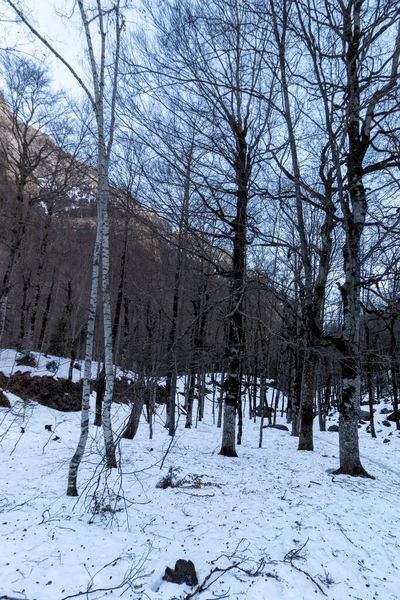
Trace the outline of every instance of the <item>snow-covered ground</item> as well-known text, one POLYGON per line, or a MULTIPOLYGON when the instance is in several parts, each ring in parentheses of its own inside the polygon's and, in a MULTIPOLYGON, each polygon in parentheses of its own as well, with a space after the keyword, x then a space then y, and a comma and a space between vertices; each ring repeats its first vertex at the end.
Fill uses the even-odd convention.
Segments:
MULTIPOLYGON (((362 426, 360 437, 363 464, 377 480, 332 476, 332 470, 338 467, 338 433, 319 433, 315 422, 315 453, 298 452, 296 439, 287 432, 270 429, 264 430, 264 448, 258 449, 259 422, 244 421, 243 445, 238 447, 239 459, 218 456, 221 432, 213 423, 209 398, 205 420, 192 430, 184 430, 182 417, 173 442, 163 426, 163 408, 159 409, 152 441, 144 419, 134 440, 120 441, 121 469, 106 473, 101 464, 102 431, 92 427, 88 451, 78 479, 80 498, 69 498, 65 496, 68 464, 78 439, 80 413, 61 413, 7 393, 13 409, 0 408, 0 595, 30 600, 60 600, 72 597, 98 599, 111 596, 152 600, 189 599, 197 589, 162 581, 166 566, 174 567, 177 559, 193 560, 200 584, 216 569, 195 598, 206 600, 217 598, 267 600, 307 600, 324 596, 332 600, 398 600, 400 596, 400 543, 398 538, 400 483, 400 438, 394 427, 383 427, 379 406, 376 411, 378 438, 373 441, 362 426), (155 485, 171 468, 183 484, 162 490, 155 485)), ((120 430, 127 415, 127 406, 113 406, 115 429, 120 430)), ((0 353, 0 370, 9 373, 14 363, 14 352, 0 353)), ((60 366, 68 372, 68 360, 60 366)), ((41 362, 41 372, 49 375, 41 362)))

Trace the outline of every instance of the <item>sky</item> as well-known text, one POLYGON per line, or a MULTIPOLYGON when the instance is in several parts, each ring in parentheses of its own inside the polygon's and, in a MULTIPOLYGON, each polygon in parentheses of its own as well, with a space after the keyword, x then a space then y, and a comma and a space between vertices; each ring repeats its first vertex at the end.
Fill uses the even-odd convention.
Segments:
MULTIPOLYGON (((88 80, 82 67, 85 63, 84 49, 85 45, 77 7, 74 14, 70 14, 74 3, 70 0, 20 0, 18 3, 34 26, 55 48, 71 65, 86 82, 88 80)), ((54 86, 58 89, 62 88, 76 98, 82 95, 80 86, 66 67, 62 65, 40 41, 33 38, 24 24, 20 23, 17 24, 7 20, 0 23, 0 47, 17 47, 19 51, 29 56, 33 56, 48 63, 54 79, 54 86)), ((9 7, 7 11, 3 8, 7 3, 3 0, 1 10, 6 12, 6 17, 13 19, 13 11, 9 7)))

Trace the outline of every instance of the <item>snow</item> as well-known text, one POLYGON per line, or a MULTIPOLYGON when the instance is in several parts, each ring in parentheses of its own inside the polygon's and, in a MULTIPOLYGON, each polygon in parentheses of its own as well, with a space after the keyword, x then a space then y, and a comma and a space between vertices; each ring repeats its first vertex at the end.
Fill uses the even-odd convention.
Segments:
MULTIPOLYGON (((243 445, 238 447, 239 459, 218 456, 222 432, 213 425, 210 396, 207 402, 206 419, 188 431, 181 416, 176 437, 172 441, 163 425, 163 407, 158 408, 153 441, 149 439, 148 424, 143 420, 134 441, 120 440, 121 467, 108 473, 101 462, 102 430, 92 427, 87 453, 78 480, 80 498, 69 498, 65 495, 68 465, 79 436, 79 413, 61 413, 7 393, 13 409, 0 409, 0 594, 28 600, 60 600, 81 593, 82 598, 124 597, 151 600, 183 599, 196 590, 161 580, 167 565, 173 568, 179 557, 194 561, 200 585, 214 567, 230 571, 215 571, 195 599, 309 600, 320 596, 335 600, 395 600, 399 598, 400 545, 398 539, 400 476, 399 466, 400 446, 399 433, 380 424, 385 417, 376 406, 377 439, 373 440, 362 426, 360 440, 363 464, 376 480, 331 475, 338 466, 338 433, 315 431, 315 452, 298 452, 297 440, 284 431, 265 429, 263 449, 258 448, 259 422, 244 421, 243 445), (186 481, 180 487, 156 488, 157 483, 173 468, 176 478, 186 481)), ((125 405, 113 405, 114 431, 120 432, 129 412, 125 405)), ((3 351, 0 355, 0 370, 8 374, 14 368, 15 351, 3 351)), ((68 373, 69 361, 61 361, 58 375, 68 373)), ((51 359, 42 357, 37 372, 48 374, 44 364, 51 359)))
MULTIPOLYGON (((0 352, 0 371, 8 376, 18 371, 25 372, 31 372, 31 376, 53 376, 57 379, 64 378, 68 378, 70 363, 70 359, 59 357, 52 355, 47 355, 35 352, 31 353, 37 363, 37 367, 21 366, 16 363, 17 359, 24 355, 13 350, 2 349, 0 352), (55 372, 46 367, 51 363, 55 363, 56 367, 55 372)), ((72 379, 74 382, 78 382, 82 376, 84 368, 84 361, 80 360, 75 360, 73 364, 80 368, 73 368, 72 379)), ((118 379, 124 376, 130 378, 134 378, 134 374, 129 371, 124 371, 117 366, 115 375, 118 379)), ((98 362, 93 361, 91 371, 92 379, 96 378, 101 366, 98 362)))

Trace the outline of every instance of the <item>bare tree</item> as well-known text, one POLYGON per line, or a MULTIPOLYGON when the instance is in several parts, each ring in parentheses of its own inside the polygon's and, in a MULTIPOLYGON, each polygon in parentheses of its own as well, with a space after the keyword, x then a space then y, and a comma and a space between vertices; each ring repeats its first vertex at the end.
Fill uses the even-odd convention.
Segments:
POLYGON ((77 495, 76 481, 78 469, 85 449, 89 427, 89 407, 92 354, 100 257, 101 250, 101 276, 103 303, 103 318, 105 357, 106 387, 103 405, 103 427, 107 467, 116 467, 115 449, 111 423, 111 408, 114 380, 112 342, 112 325, 110 291, 109 225, 108 206, 109 182, 109 164, 114 139, 115 119, 115 106, 119 72, 120 38, 124 23, 119 0, 110 6, 104 6, 102 0, 97 0, 90 4, 81 0, 76 1, 84 33, 89 60, 91 77, 91 85, 87 85, 75 70, 31 23, 24 14, 12 0, 6 0, 19 18, 38 39, 65 65, 77 81, 86 95, 93 112, 96 124, 98 187, 98 230, 94 252, 92 280, 92 287, 87 335, 81 421, 81 434, 77 449, 71 461, 67 495, 77 495), (99 58, 94 47, 94 29, 98 36, 99 58), (111 73, 106 65, 112 56, 111 73), (109 90, 108 105, 105 96, 109 90))
POLYGON ((360 462, 358 440, 358 416, 360 401, 360 359, 359 355, 360 335, 361 244, 373 195, 366 188, 379 185, 377 181, 383 172, 400 164, 393 143, 393 113, 398 113, 398 97, 400 42, 400 14, 397 2, 389 1, 372 5, 360 0, 335 5, 324 2, 312 3, 298 0, 296 4, 301 33, 312 61, 316 87, 319 91, 328 134, 330 157, 334 170, 338 202, 342 213, 343 245, 342 249, 344 279, 338 282, 343 305, 342 333, 335 342, 340 354, 343 387, 341 396, 339 429, 340 465, 338 473, 367 476, 360 462))
POLYGON ((163 11, 163 15, 155 14, 155 23, 159 33, 159 45, 151 68, 171 83, 169 88, 176 91, 173 109, 191 131, 196 131, 196 144, 202 149, 202 160, 197 161, 191 173, 192 186, 204 209, 217 224, 214 236, 224 253, 224 274, 229 280, 229 300, 225 318, 228 324, 227 347, 227 372, 224 383, 225 399, 223 438, 220 454, 236 457, 235 434, 236 413, 241 401, 241 373, 244 345, 245 320, 244 299, 246 291, 246 253, 249 242, 248 227, 249 206, 256 194, 254 179, 259 170, 266 124, 270 116, 260 90, 264 86, 262 54, 266 43, 266 34, 257 15, 247 14, 245 3, 238 0, 208 4, 203 1, 191 2, 171 2, 163 11))

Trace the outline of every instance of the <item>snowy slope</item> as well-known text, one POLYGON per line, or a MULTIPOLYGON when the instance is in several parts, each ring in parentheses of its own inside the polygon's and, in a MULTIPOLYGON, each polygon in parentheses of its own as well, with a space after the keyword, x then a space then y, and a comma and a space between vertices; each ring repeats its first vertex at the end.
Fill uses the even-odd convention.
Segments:
MULTIPOLYGON (((120 441, 121 461, 119 472, 105 473, 101 463, 102 431, 92 427, 89 448, 78 480, 80 499, 65 497, 68 464, 79 435, 79 413, 61 413, 8 394, 13 409, 0 409, 0 595, 30 600, 59 600, 71 597, 98 599, 110 596, 151 600, 185 599, 196 590, 161 580, 166 566, 174 567, 176 559, 185 558, 194 561, 200 585, 213 569, 232 567, 228 572, 215 571, 195 599, 307 600, 321 596, 336 600, 398 600, 400 596, 400 544, 398 539, 400 476, 400 442, 398 433, 379 425, 384 418, 377 409, 378 439, 372 440, 365 432, 365 426, 360 431, 364 467, 377 477, 376 481, 332 476, 331 470, 338 467, 337 433, 315 433, 315 453, 297 452, 297 440, 284 431, 264 429, 264 448, 258 449, 258 425, 245 419, 243 441, 237 460, 218 456, 221 433, 212 422, 209 400, 206 420, 190 431, 183 428, 182 418, 173 444, 163 426, 162 407, 157 417, 154 439, 149 441, 148 425, 143 421, 134 441, 120 441), (181 487, 161 489, 155 485, 173 467, 177 478, 186 481, 181 487), (52 424, 52 432, 44 428, 52 424)), ((127 417, 127 406, 113 407, 116 432, 127 417)), ((13 356, 11 351, 0 354, 0 369, 10 373, 13 356)))

